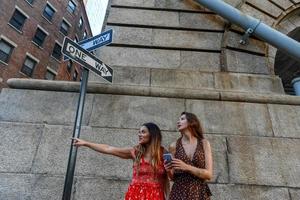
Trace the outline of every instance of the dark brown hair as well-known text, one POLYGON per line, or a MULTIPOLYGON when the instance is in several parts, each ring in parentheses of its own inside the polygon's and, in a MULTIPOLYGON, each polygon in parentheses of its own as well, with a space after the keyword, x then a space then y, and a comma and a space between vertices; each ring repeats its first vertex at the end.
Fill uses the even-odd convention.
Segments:
POLYGON ((185 115, 188 122, 188 128, 192 133, 194 136, 200 139, 204 139, 204 131, 202 126, 199 120, 195 114, 187 112, 182 112, 180 116, 185 115))
MULTIPOLYGON (((141 125, 144 126, 148 129, 150 136, 150 143, 148 148, 150 148, 151 156, 151 158, 150 163, 154 170, 155 173, 157 169, 160 164, 162 164, 161 156, 162 158, 161 142, 162 138, 161 131, 157 125, 151 122, 141 125)), ((141 158, 144 154, 146 149, 145 145, 140 144, 138 145, 135 147, 136 154, 135 162, 137 165, 139 169, 140 161, 141 158)))

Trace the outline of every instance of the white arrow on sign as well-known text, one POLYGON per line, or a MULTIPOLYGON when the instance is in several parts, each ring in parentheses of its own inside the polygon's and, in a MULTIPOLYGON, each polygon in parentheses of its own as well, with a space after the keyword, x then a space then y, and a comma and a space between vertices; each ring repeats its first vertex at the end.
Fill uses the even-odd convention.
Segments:
POLYGON ((65 37, 62 52, 64 54, 73 60, 77 62, 83 66, 84 67, 90 70, 99 75, 105 79, 110 82, 112 82, 113 73, 113 69, 112 69, 107 65, 93 55, 89 52, 84 49, 79 45, 67 37, 65 37))

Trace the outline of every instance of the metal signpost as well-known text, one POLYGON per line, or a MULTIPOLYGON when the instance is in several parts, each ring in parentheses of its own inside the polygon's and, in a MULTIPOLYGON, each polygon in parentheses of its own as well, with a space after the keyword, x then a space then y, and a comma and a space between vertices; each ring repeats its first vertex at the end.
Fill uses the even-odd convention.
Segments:
MULTIPOLYGON (((105 64, 88 51, 92 51, 101 46, 106 45, 112 42, 112 30, 110 30, 105 37, 99 37, 99 35, 89 39, 85 40, 86 43, 77 44, 69 38, 65 37, 62 52, 65 55, 69 58, 82 65, 83 67, 82 78, 80 88, 80 92, 77 109, 75 122, 73 130, 72 138, 79 138, 80 134, 81 124, 83 113, 85 98, 86 94, 89 71, 90 70, 112 83, 113 74, 113 70, 109 66, 105 64), (92 41, 98 41, 96 42, 90 42, 92 41)), ((69 156, 68 165, 65 179, 63 195, 62 200, 70 200, 71 196, 73 180, 75 168, 77 152, 77 147, 73 147, 73 139, 71 145, 69 156)))

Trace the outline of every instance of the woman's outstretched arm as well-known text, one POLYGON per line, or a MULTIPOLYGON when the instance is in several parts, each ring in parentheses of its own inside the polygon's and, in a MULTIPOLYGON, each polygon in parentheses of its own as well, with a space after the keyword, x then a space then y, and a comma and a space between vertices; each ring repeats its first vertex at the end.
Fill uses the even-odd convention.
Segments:
POLYGON ((80 139, 76 138, 73 138, 73 145, 78 147, 83 146, 87 147, 98 152, 105 154, 113 155, 124 159, 130 159, 132 158, 132 154, 133 148, 121 148, 110 146, 106 144, 100 144, 94 143, 80 139))

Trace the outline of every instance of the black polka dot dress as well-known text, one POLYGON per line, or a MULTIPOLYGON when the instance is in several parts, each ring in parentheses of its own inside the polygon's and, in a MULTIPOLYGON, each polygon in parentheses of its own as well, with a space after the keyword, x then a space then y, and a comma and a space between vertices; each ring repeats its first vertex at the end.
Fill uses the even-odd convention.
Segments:
MULTIPOLYGON (((210 200, 211 192, 206 182, 199 178, 189 173, 179 170, 175 170, 173 179, 174 183, 172 187, 170 195, 169 200, 210 200)), ((200 168, 205 168, 205 157, 202 140, 198 138, 197 146, 194 154, 192 160, 187 156, 184 149, 182 145, 181 138, 177 139, 176 147, 175 158, 179 159, 192 166, 200 168)))

